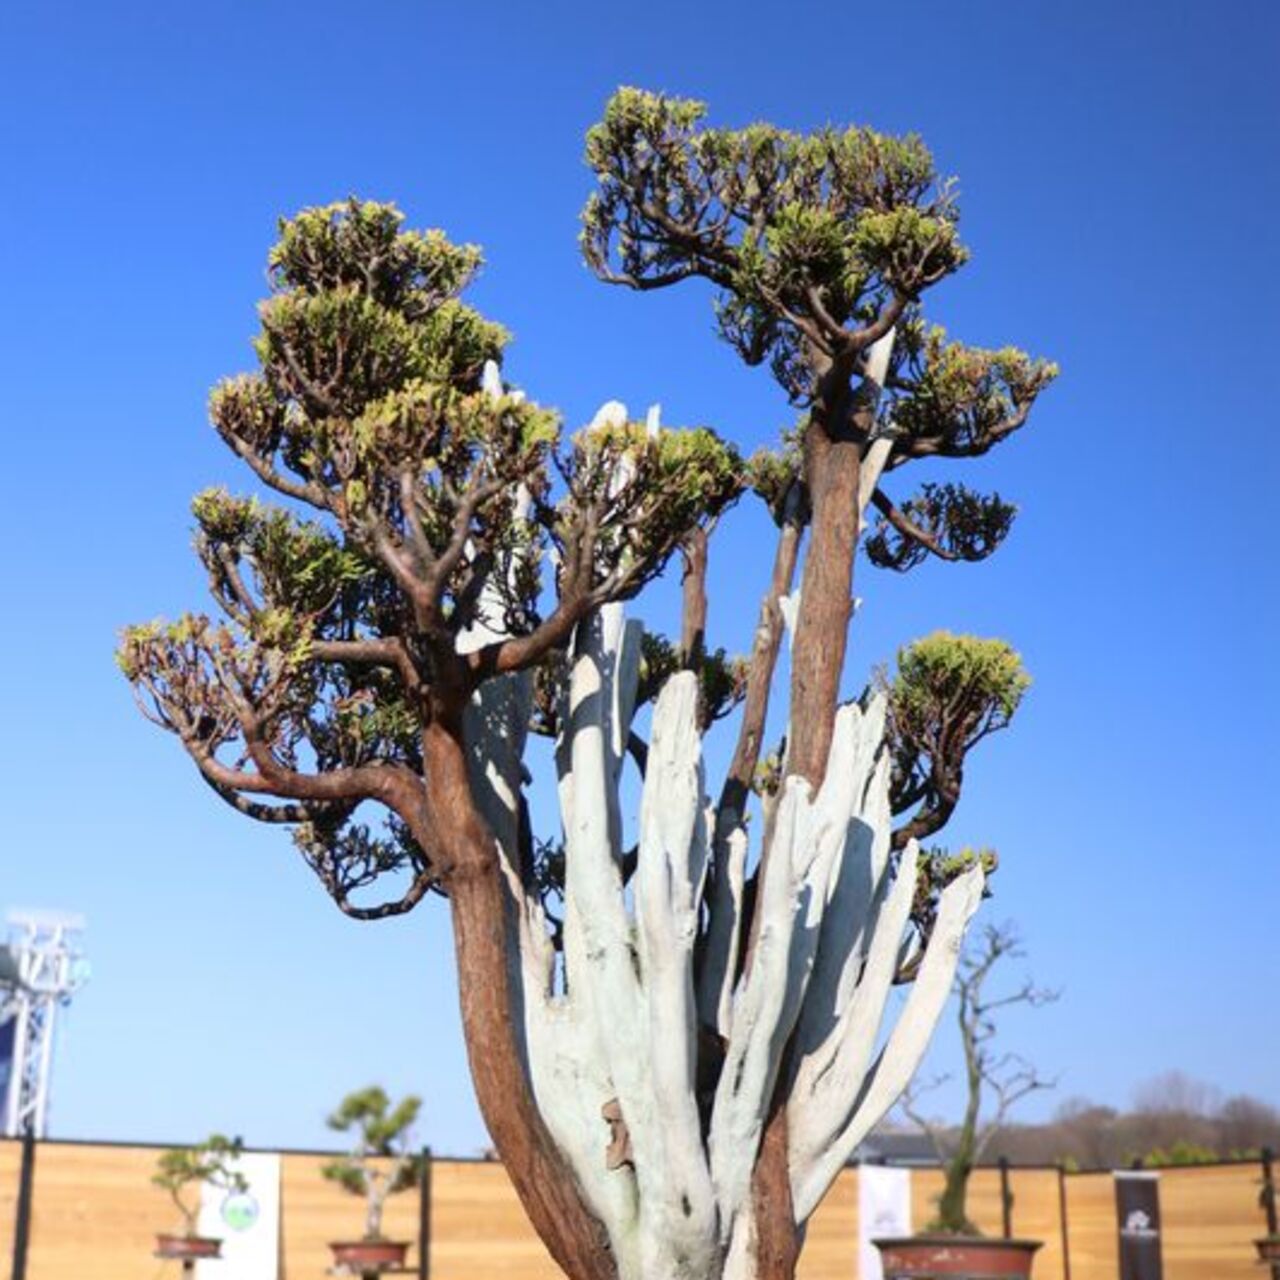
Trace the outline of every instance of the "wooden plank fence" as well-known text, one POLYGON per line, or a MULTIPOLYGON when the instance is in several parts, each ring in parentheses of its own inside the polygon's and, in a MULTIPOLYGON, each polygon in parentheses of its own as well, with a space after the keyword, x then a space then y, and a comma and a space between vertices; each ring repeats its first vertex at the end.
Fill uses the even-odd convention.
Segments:
MULTIPOLYGON (((172 1206, 149 1182, 157 1154, 156 1147, 52 1141, 37 1143, 26 1280, 179 1280, 177 1266, 152 1257, 154 1231, 174 1226, 172 1206)), ((529 1226, 500 1163, 438 1159, 431 1163, 429 1261, 433 1280, 554 1280, 559 1274, 529 1226)), ((1260 1165, 1250 1162, 1162 1170, 1161 1181, 1165 1280, 1260 1280, 1251 1241, 1266 1231, 1258 1201, 1260 1165)), ((1035 1268, 1036 1280, 1116 1280, 1118 1272, 1114 1188, 1110 1173, 1060 1174, 1056 1169, 1014 1169, 1007 1171, 1013 1234, 1044 1240, 1035 1268)), ((281 1280, 320 1280, 326 1273, 329 1240, 360 1232, 361 1204, 320 1176, 323 1153, 284 1152, 281 1163, 281 1280)), ((844 1170, 810 1223, 800 1270, 801 1280, 857 1280, 858 1171, 844 1170)), ((22 1143, 0 1140, 0 1269, 13 1257, 22 1143)), ((1003 1220, 1000 1171, 984 1168, 974 1173, 970 1206, 975 1222, 988 1234, 1000 1234, 1003 1220)), ((416 1266, 423 1205, 411 1190, 390 1200, 385 1219, 389 1236, 415 1241, 410 1262, 416 1266)), ((925 1223, 943 1184, 940 1170, 912 1170, 913 1219, 925 1223)))

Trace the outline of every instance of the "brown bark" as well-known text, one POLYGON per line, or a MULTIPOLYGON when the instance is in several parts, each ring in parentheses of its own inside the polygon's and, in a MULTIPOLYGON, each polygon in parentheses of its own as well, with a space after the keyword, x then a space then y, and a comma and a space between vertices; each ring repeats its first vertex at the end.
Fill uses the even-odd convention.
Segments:
MULTIPOLYGON (((813 515, 810 542, 802 578, 801 599, 792 653, 791 715, 787 773, 805 777, 815 789, 821 784, 830 747, 851 609, 853 558, 858 532, 858 497, 861 445, 845 422, 848 393, 840 391, 816 404, 805 439, 805 473, 813 515)), ((752 1190, 756 1217, 758 1275, 763 1280, 789 1280, 794 1274, 801 1244, 790 1188, 785 1100, 775 1094, 753 1174, 752 1190)), ((753 913, 750 936, 753 941, 759 924, 753 913)), ((764 875, 763 859, 757 878, 764 875)))
POLYGON ((460 737, 437 723, 424 733, 424 754, 432 812, 447 816, 448 870, 445 878, 452 914, 463 1028, 470 1068, 481 1112, 510 1179, 533 1225, 559 1266, 575 1280, 613 1280, 617 1272, 604 1230, 585 1205, 572 1172, 560 1156, 535 1105, 526 1072, 519 1030, 523 1018, 513 992, 508 890, 501 873, 496 842, 472 802, 460 737))
MULTIPOLYGON (((806 435, 804 462, 814 517, 802 581, 800 606, 792 654, 791 724, 787 774, 805 777, 816 791, 822 780, 831 743, 851 609, 853 555, 857 540, 859 515, 857 507, 861 445, 845 431, 831 431, 827 422, 814 418, 806 435)), ((785 1099, 775 1094, 753 1175, 752 1189, 756 1216, 757 1264, 759 1280, 792 1280, 803 1239, 796 1225, 790 1187, 785 1099)), ((751 940, 758 930, 758 920, 752 917, 751 940)), ((764 861, 757 875, 763 880, 764 861)))
MULTIPOLYGON (((805 562, 793 650, 787 774, 805 778, 816 792, 824 777, 831 744, 852 608, 853 567, 860 527, 859 490, 863 450, 873 424, 880 388, 869 379, 852 395, 845 370, 835 366, 822 378, 805 435, 805 475, 812 511, 810 543, 805 562)), ((764 1280, 792 1280, 804 1235, 796 1224, 790 1186, 785 1098, 778 1092, 773 1099, 753 1177, 759 1275, 764 1280)), ((779 1079, 787 1077, 786 1050, 779 1079)))
POLYGON ((904 849, 911 840, 924 840, 946 824, 957 805, 962 785, 962 771, 958 766, 954 772, 947 772, 935 781, 933 799, 907 822, 893 831, 892 846, 895 851, 904 849))
POLYGON ((805 470, 813 511, 810 541, 802 576, 801 599, 792 654, 791 709, 791 736, 788 746, 788 773, 806 778, 815 789, 821 784, 830 747, 851 611, 853 564, 858 532, 857 500, 862 446, 847 423, 843 403, 847 398, 838 395, 816 405, 805 438, 805 470))
POLYGON ((864 452, 871 437, 892 342, 890 334, 902 301, 898 298, 865 333, 874 335, 879 348, 866 347, 857 391, 849 387, 850 370, 845 361, 836 361, 820 374, 804 442, 804 466, 812 510, 812 532, 802 580, 802 592, 792 658, 791 737, 788 772, 806 778, 815 789, 820 785, 829 753, 852 608, 853 568, 861 522, 860 484, 864 452))
POLYGON ((737 741, 721 793, 718 811, 724 820, 744 812, 753 777, 760 758, 773 678, 783 635, 783 622, 779 598, 790 593, 794 577, 802 531, 798 510, 799 502, 799 494, 781 528, 769 587, 762 604, 748 667, 746 690, 737 741))
POLYGON ((786 1109, 780 1098, 775 1098, 775 1105, 764 1132, 759 1157, 753 1173, 752 1189, 756 1226, 757 1280, 791 1280, 795 1273, 803 1239, 802 1231, 797 1227, 791 1194, 786 1115, 786 1109))
POLYGON ((708 531, 700 527, 693 530, 682 545, 684 564, 682 579, 682 610, 681 655, 683 666, 697 670, 705 652, 708 605, 706 589, 706 578, 708 558, 708 531))

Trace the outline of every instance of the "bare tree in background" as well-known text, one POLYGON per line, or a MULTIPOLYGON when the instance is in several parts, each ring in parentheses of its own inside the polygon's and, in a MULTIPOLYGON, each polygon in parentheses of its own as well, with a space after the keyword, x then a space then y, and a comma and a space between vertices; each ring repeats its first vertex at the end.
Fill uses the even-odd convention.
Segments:
POLYGON ((1170 1070, 1150 1078, 1137 1086, 1134 1091, 1134 1110, 1139 1113, 1208 1117, 1221 1107, 1221 1091, 1214 1086, 1193 1077, 1181 1070, 1170 1070))
POLYGON ((1018 935, 1011 926, 987 926, 965 950, 954 978, 953 990, 964 1062, 965 1108, 959 1128, 948 1127, 920 1111, 920 1095, 949 1078, 945 1076, 907 1087, 900 1109, 928 1135, 946 1169, 946 1182, 938 1203, 938 1216, 929 1229, 950 1234, 977 1234, 965 1208, 970 1175, 1005 1122, 1014 1106, 1032 1093, 1054 1087, 1057 1082, 1041 1076, 1036 1068, 1020 1056, 996 1050, 997 1013, 1014 1006, 1040 1007, 1057 1000, 1061 993, 1037 986, 1030 980, 1003 994, 989 994, 988 982, 1002 959, 1019 959, 1024 955, 1018 935))

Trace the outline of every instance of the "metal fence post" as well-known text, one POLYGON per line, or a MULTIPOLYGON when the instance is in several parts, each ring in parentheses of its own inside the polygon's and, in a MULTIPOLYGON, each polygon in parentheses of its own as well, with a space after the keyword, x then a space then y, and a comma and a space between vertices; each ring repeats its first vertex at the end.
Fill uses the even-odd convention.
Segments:
POLYGON ((419 1195, 420 1199, 419 1214, 418 1262, 418 1272, 419 1280, 429 1280, 430 1274, 432 1158, 430 1146, 424 1146, 421 1153, 419 1168, 419 1195))
POLYGON ((1070 1238, 1068 1216, 1068 1200, 1066 1190, 1066 1169, 1061 1163, 1058 1167, 1060 1224, 1063 1261, 1063 1274, 1064 1280, 1071 1280, 1070 1255, 1070 1238))
POLYGON ((25 1280, 30 1231, 36 1146, 33 1132, 29 1128, 22 1136, 22 1149, 13 1243, 12 1280, 25 1280))
MULTIPOLYGON (((1262 1178, 1262 1191, 1260 1197, 1260 1203, 1265 1213, 1268 1235, 1274 1236, 1279 1233, 1277 1206, 1277 1193, 1273 1170, 1274 1152, 1270 1147, 1263 1147, 1260 1154, 1262 1178)), ((1280 1280, 1280 1264, 1274 1264, 1269 1268, 1273 1280, 1280 1280)))

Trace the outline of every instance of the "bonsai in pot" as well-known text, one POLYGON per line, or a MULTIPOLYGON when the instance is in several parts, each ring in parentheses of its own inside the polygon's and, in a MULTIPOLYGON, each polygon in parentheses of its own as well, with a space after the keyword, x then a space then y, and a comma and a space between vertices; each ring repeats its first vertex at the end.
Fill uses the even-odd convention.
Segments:
POLYGON ((196 1146, 168 1149, 160 1155, 151 1183, 167 1192, 181 1217, 182 1229, 180 1233, 157 1233, 157 1257, 183 1259, 184 1269, 189 1269, 198 1258, 215 1258, 220 1255, 221 1239, 199 1236, 197 1229, 200 1206, 199 1189, 206 1184, 235 1192, 247 1191, 248 1184, 242 1173, 230 1167, 241 1153, 241 1139, 228 1139, 220 1134, 214 1134, 196 1146))
POLYGON ((984 1237, 968 1215, 967 1194, 971 1175, 1018 1100, 1054 1085, 1020 1056, 995 1051, 995 1012, 1016 1005, 1041 1006, 1057 999, 1059 994, 1026 981, 1017 989, 998 995, 988 995, 988 982, 999 961, 1023 955, 1017 932, 1007 926, 987 926, 961 957, 953 985, 961 1047, 964 1060, 965 1108, 959 1128, 947 1127, 920 1111, 919 1095, 947 1078, 937 1077, 922 1086, 913 1084, 904 1094, 900 1109, 929 1137, 946 1171, 936 1217, 918 1237, 879 1241, 886 1278, 980 1274, 986 1277, 1028 1277, 1039 1241, 984 1237), (989 1097, 994 1104, 984 1119, 983 1110, 989 1097))
POLYGON ((409 1243, 389 1240, 382 1233, 383 1210, 389 1196, 413 1186, 418 1172, 418 1159, 409 1153, 409 1132, 418 1115, 422 1100, 410 1095, 393 1106, 386 1092, 377 1085, 350 1093, 326 1122, 333 1131, 356 1134, 356 1143, 351 1153, 322 1167, 323 1176, 366 1201, 365 1232, 359 1240, 331 1242, 335 1266, 368 1274, 387 1268, 403 1266, 409 1243))

